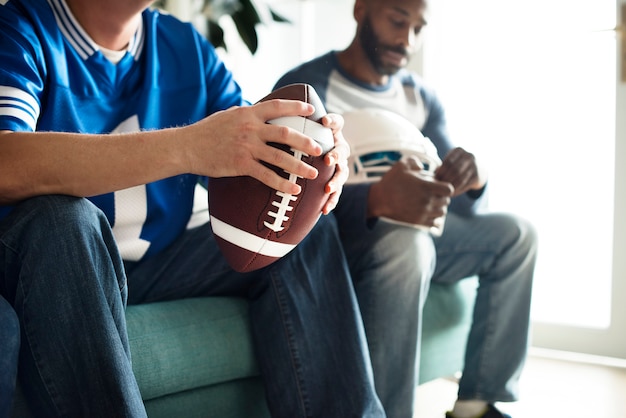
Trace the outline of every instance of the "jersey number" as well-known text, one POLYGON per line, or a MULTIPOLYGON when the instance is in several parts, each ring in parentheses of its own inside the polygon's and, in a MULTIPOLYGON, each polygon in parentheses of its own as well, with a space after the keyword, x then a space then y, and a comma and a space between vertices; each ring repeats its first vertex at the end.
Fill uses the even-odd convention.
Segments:
MULTIPOLYGON (((115 220, 113 232, 123 259, 133 261, 140 260, 145 254, 150 246, 150 242, 145 240, 140 237, 147 217, 147 209, 148 207, 146 185, 142 185, 119 191, 114 193, 115 220)), ((112 133, 123 133, 138 132, 140 129, 138 117, 135 115, 122 122, 112 133)))

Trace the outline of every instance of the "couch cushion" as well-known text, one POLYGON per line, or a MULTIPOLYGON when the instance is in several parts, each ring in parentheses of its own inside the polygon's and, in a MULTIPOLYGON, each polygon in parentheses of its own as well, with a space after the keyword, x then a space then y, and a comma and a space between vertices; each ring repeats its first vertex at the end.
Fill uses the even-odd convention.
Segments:
POLYGON ((464 363, 464 355, 468 335, 471 325, 478 281, 478 277, 471 277, 454 284, 431 283, 429 293, 424 307, 423 322, 420 371, 419 382, 424 383, 439 377, 451 376, 462 370, 464 363))
POLYGON ((144 400, 150 399, 214 384, 259 375, 251 342, 247 301, 238 298, 212 297, 209 304, 206 298, 201 298, 128 306, 126 316, 134 370, 144 400))
POLYGON ((269 418, 270 416, 267 406, 263 385, 260 377, 232 381, 213 386, 205 387, 153 399, 146 402, 147 415, 151 418, 172 418, 176 417, 193 418, 269 418))

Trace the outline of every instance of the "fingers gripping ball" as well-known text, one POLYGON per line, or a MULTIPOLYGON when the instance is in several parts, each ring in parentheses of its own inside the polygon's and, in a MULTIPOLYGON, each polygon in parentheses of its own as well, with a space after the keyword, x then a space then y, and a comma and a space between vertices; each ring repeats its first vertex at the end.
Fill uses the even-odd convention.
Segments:
POLYGON ((334 147, 333 131, 321 125, 321 118, 326 115, 323 104, 312 86, 305 84, 292 84, 277 90, 260 100, 281 99, 299 100, 312 104, 315 108, 315 113, 308 117, 285 117, 268 121, 269 124, 284 125, 303 133, 317 141, 324 151, 320 157, 312 157, 281 144, 269 144, 301 159, 319 171, 318 177, 313 180, 305 179, 284 171, 276 167, 269 166, 278 174, 301 186, 301 194, 295 195, 279 192, 248 176, 209 179, 209 208, 212 230, 222 253, 233 269, 240 272, 249 272, 266 266, 281 258, 298 245, 314 226, 321 215, 323 206, 329 197, 323 189, 335 172, 335 167, 324 164, 324 155, 334 147))

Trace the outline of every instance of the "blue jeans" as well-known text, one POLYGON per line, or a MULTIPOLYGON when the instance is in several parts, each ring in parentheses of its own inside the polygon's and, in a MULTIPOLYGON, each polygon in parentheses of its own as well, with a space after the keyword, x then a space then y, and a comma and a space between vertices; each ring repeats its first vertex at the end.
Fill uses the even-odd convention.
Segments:
POLYGON ((35 416, 116 416, 137 417, 146 416, 140 394, 132 370, 124 313, 127 295, 126 276, 106 217, 87 200, 67 197, 55 196, 29 199, 18 205, 9 216, 0 222, 0 288, 4 297, 12 304, 20 320, 21 343, 18 378, 35 416))
POLYGON ((8 417, 11 410, 16 383, 18 357, 20 342, 20 333, 18 319, 13 309, 4 298, 0 297, 0 417, 8 417))
POLYGON ((119 257, 108 223, 100 210, 84 199, 48 195, 24 201, 7 219, 0 222, 0 256, 5 262, 1 283, 20 318, 23 336, 19 374, 30 401, 43 415, 94 416, 146 416, 132 370, 124 317, 127 292, 132 303, 211 295, 236 295, 249 299, 254 342, 261 372, 265 381, 270 412, 276 417, 385 417, 373 387, 372 372, 359 312, 333 218, 324 216, 306 239, 287 256, 265 269, 247 274, 236 274, 225 264, 214 242, 209 225, 189 230, 162 254, 138 263, 124 263, 119 257))
POLYGON ((376 388, 388 417, 412 417, 415 385, 418 379, 421 330, 421 313, 430 283, 454 283, 467 277, 478 275, 479 283, 472 326, 466 350, 465 365, 459 388, 459 399, 479 399, 491 402, 516 400, 518 392, 518 379, 527 354, 532 283, 537 247, 535 231, 528 223, 516 217, 503 214, 488 214, 463 217, 448 213, 443 236, 434 239, 424 232, 379 221, 367 233, 358 227, 350 228, 350 220, 340 220, 342 236, 365 326, 373 367, 376 388))

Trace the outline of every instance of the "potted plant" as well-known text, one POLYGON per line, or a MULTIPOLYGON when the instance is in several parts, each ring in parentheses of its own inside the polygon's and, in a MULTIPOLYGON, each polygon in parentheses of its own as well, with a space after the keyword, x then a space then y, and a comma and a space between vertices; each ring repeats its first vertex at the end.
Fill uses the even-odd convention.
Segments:
POLYGON ((263 13, 264 17, 266 14, 273 22, 285 22, 289 23, 289 20, 277 13, 267 4, 250 0, 203 0, 199 1, 189 0, 159 0, 154 3, 154 6, 168 11, 168 3, 172 1, 185 1, 191 3, 191 6, 197 9, 194 14, 202 16, 206 26, 206 35, 209 40, 216 48, 221 47, 227 50, 227 45, 225 44, 224 31, 218 22, 225 16, 229 16, 233 21, 242 40, 252 54, 256 53, 258 46, 258 37, 256 27, 258 24, 263 23, 258 7, 266 7, 268 13, 263 13))

